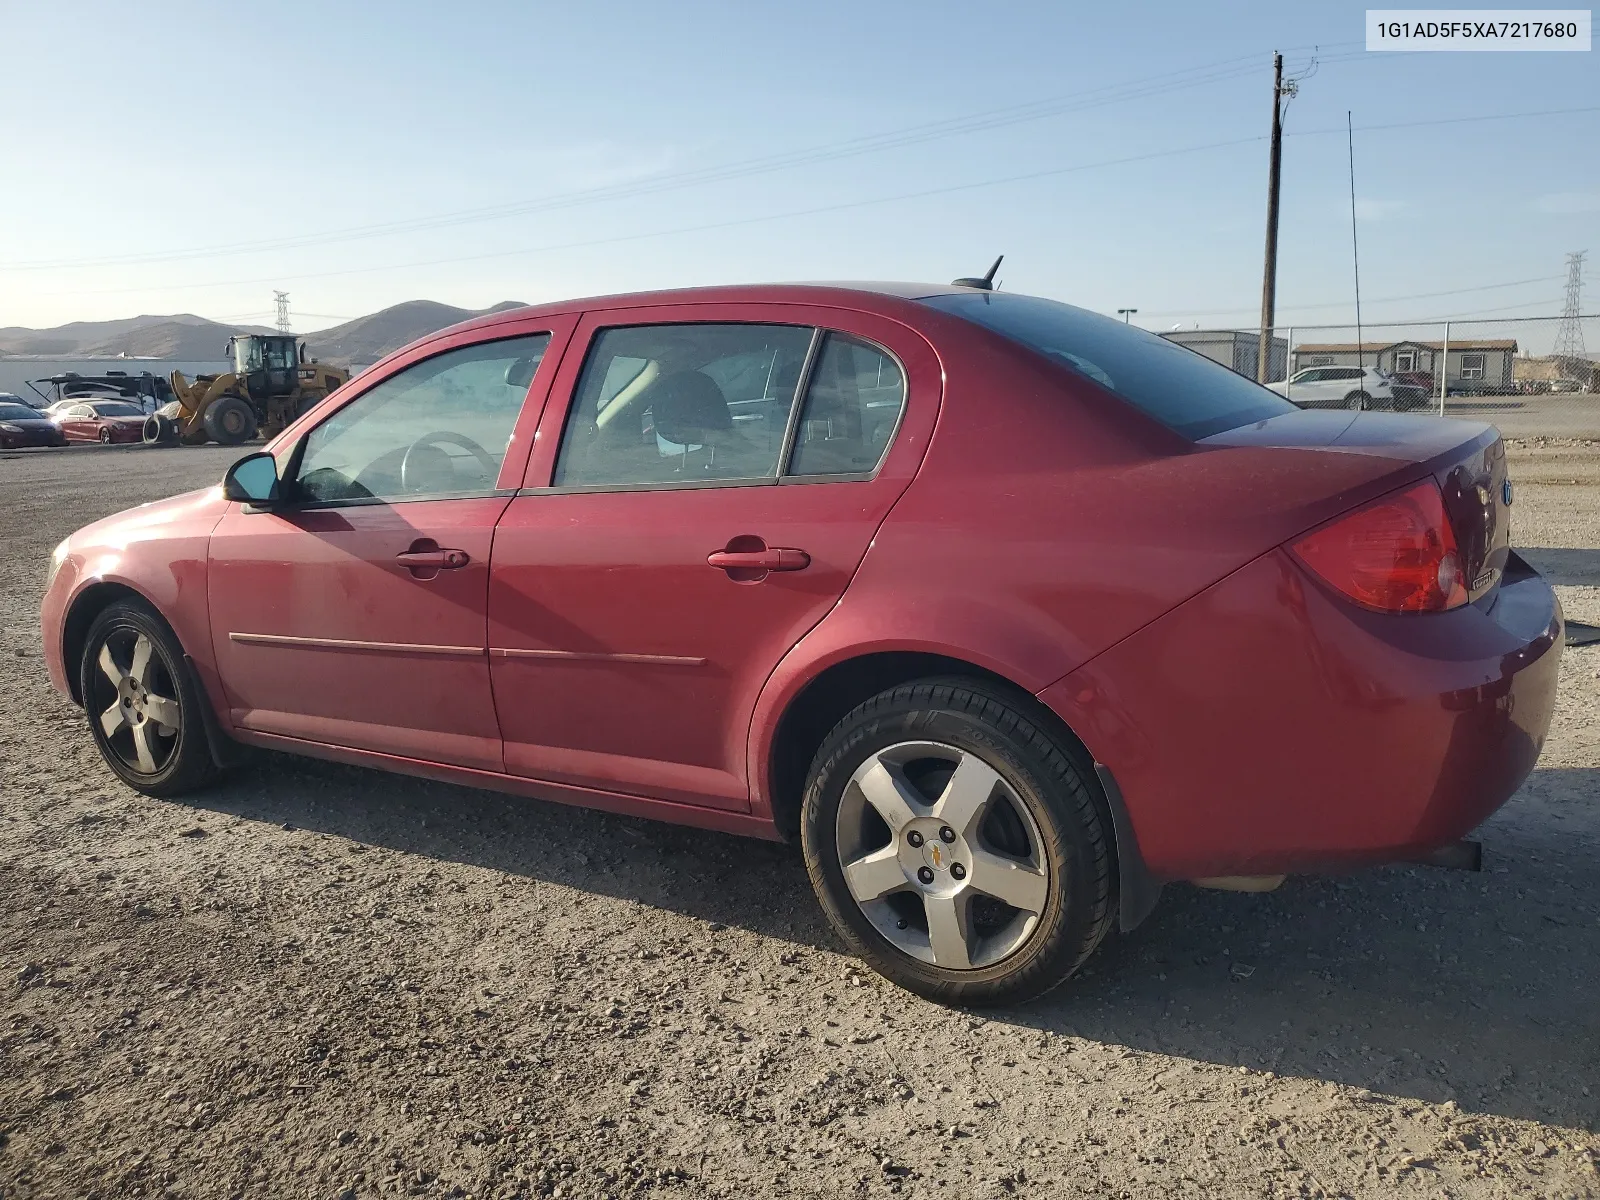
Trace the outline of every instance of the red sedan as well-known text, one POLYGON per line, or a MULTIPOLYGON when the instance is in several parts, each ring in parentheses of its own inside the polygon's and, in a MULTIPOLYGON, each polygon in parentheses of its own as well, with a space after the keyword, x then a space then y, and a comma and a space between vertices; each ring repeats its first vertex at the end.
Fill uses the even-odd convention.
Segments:
POLYGON ((125 401, 95 400, 72 404, 58 410, 54 418, 68 441, 97 441, 103 444, 140 442, 146 414, 136 405, 125 401))
POLYGON ((1305 411, 1179 345, 1064 304, 972 286, 746 286, 571 302, 481 317, 398 351, 230 470, 224 483, 86 526, 56 549, 42 620, 53 682, 87 709, 89 729, 113 772, 150 795, 172 795, 211 781, 237 742, 760 837, 798 839, 822 906, 856 950, 886 976, 925 995, 970 1003, 1019 1000, 1066 979, 1116 923, 1137 924, 1166 880, 1262 889, 1289 873, 1443 856, 1511 795, 1536 762, 1551 716, 1564 623, 1552 588, 1509 548, 1507 463, 1489 426, 1395 414, 1305 411))

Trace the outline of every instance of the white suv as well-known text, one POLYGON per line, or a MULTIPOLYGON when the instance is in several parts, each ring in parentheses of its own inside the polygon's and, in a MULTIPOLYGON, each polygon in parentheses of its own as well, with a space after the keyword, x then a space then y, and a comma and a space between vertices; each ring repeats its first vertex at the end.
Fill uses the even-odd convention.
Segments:
POLYGON ((1390 377, 1374 367, 1317 366, 1303 369, 1284 382, 1268 384, 1268 388, 1299 406, 1306 408, 1329 408, 1364 409, 1376 407, 1395 407, 1395 385, 1390 377))

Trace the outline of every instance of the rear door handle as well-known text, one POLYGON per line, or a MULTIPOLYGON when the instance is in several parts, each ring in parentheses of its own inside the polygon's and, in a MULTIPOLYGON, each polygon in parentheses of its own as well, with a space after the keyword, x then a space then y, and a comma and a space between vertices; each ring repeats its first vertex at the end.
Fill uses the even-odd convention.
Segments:
POLYGON ((810 565, 810 556, 802 550, 787 548, 769 547, 761 550, 737 551, 722 550, 711 553, 707 559, 708 564, 717 568, 730 571, 792 571, 804 569, 810 565))

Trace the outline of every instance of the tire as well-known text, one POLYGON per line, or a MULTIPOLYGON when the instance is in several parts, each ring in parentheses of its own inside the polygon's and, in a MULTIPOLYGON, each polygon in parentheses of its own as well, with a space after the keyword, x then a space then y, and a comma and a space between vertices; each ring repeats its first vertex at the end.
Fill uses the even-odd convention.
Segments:
POLYGON ((215 400, 207 407, 203 421, 208 436, 218 444, 231 446, 240 444, 253 438, 257 431, 257 420, 254 412, 246 401, 236 395, 228 394, 215 400))
POLYGON ((104 445, 108 445, 112 444, 113 436, 109 428, 102 428, 99 433, 98 438, 99 442, 104 445))
POLYGON ((109 605, 90 625, 79 670, 80 693, 93 738, 105 761, 124 782, 147 795, 166 797, 179 795, 210 783, 218 773, 207 741, 202 706, 205 702, 185 662, 181 646, 163 619, 141 601, 127 600, 109 605))
POLYGON ((1372 397, 1364 391, 1355 391, 1345 397, 1344 406, 1347 410, 1362 411, 1370 409, 1372 405, 1372 397))
POLYGON ((1021 1002, 1042 994, 1069 978, 1100 944, 1114 921, 1116 885, 1110 816, 1097 782, 1004 691, 975 680, 955 678, 910 683, 879 694, 850 712, 824 740, 811 765, 802 808, 802 848, 813 887, 832 926, 865 961, 892 982, 936 1002, 978 1006, 1021 1002), (898 834, 881 811, 899 809, 898 834), (995 899, 990 887, 1007 894, 1015 905, 995 899))
POLYGON ((152 414, 147 417, 142 429, 142 441, 148 445, 170 445, 177 441, 178 433, 176 424, 169 418, 160 414, 152 414))

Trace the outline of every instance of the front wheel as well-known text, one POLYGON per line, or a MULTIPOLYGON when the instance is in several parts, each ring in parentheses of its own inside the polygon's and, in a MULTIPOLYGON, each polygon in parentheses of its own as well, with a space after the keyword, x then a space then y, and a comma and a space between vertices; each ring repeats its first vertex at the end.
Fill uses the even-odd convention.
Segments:
POLYGON ((153 610, 136 601, 121 601, 106 608, 90 626, 79 668, 80 693, 95 743, 112 771, 137 790, 156 796, 175 796, 209 782, 216 774, 200 713, 203 699, 188 670, 175 635, 153 610))
POLYGON ((1361 411, 1369 409, 1373 403, 1370 395, 1364 391, 1357 391, 1349 394, 1345 399, 1345 407, 1350 410, 1361 411))
POLYGON ((98 438, 101 444, 106 445, 112 444, 113 436, 109 428, 102 428, 99 433, 98 438))
POLYGON ((238 445, 255 437, 258 427, 255 413, 245 400, 232 394, 225 394, 212 402, 207 408, 203 418, 203 424, 206 432, 213 441, 226 446, 238 445))
POLYGON ((1012 698, 975 680, 951 679, 908 684, 880 694, 848 714, 826 739, 812 763, 802 813, 802 845, 813 888, 836 931, 878 972, 909 990, 936 1001, 975 1005, 1019 1002, 1037 996, 1064 981, 1087 959, 1112 925, 1115 888, 1109 817, 1096 783, 1012 698))

